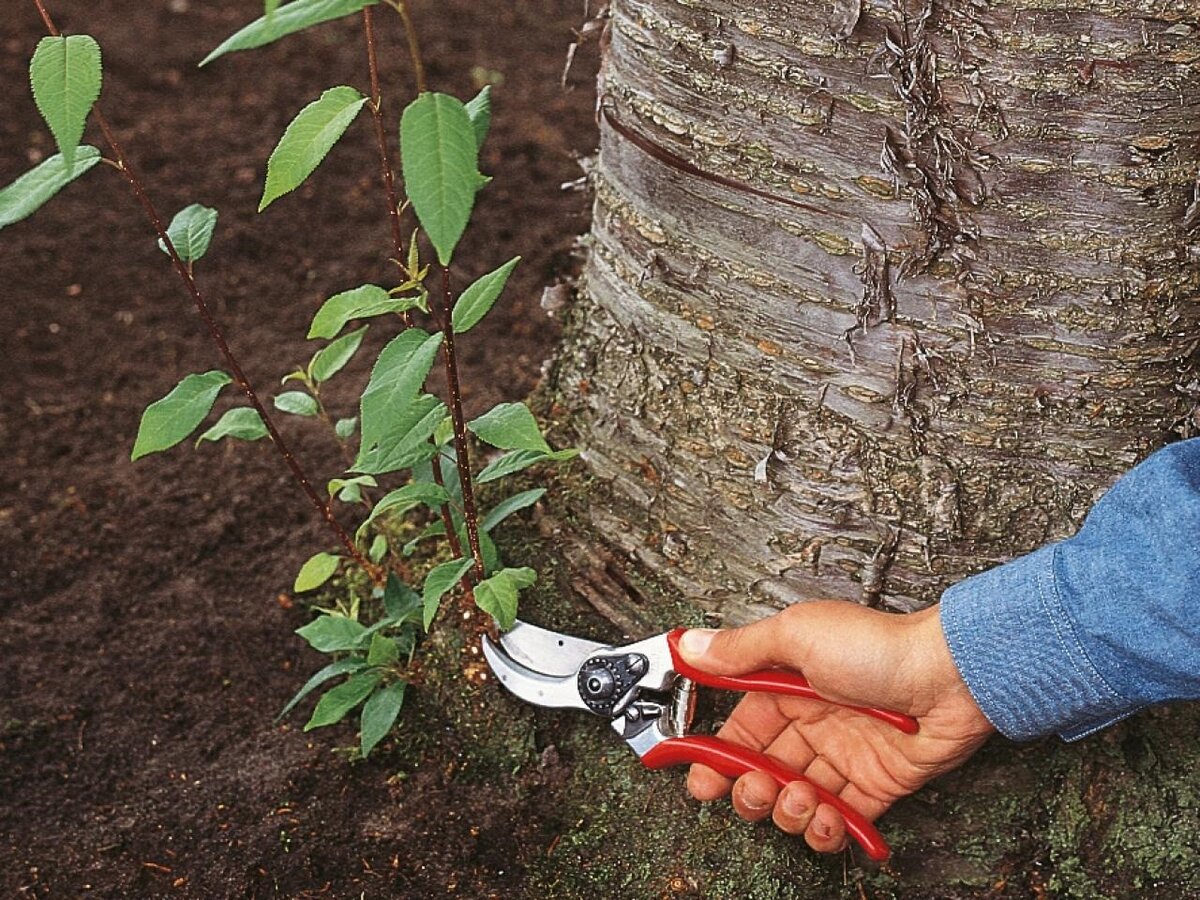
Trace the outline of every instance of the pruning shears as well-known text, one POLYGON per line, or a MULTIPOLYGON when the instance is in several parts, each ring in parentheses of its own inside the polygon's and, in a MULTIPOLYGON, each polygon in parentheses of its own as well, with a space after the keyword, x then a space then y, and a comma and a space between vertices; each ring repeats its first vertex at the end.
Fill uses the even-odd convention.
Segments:
MULTIPOLYGON (((738 691, 765 692, 830 702, 819 696, 803 676, 791 672, 767 670, 740 676, 719 676, 699 670, 685 662, 677 649, 683 628, 619 646, 578 638, 519 621, 495 643, 486 635, 481 639, 484 656, 503 686, 522 700, 543 707, 583 710, 605 718, 647 767, 655 769, 699 762, 732 779, 754 770, 764 772, 782 786, 794 781, 812 781, 768 755, 711 736, 689 734, 696 698, 696 685, 738 691)), ((875 826, 845 801, 814 783, 819 800, 836 808, 845 820, 847 831, 874 861, 887 859, 890 850, 875 826)), ((915 734, 919 727, 912 717, 888 710, 856 706, 848 708, 878 719, 906 733, 915 734)))

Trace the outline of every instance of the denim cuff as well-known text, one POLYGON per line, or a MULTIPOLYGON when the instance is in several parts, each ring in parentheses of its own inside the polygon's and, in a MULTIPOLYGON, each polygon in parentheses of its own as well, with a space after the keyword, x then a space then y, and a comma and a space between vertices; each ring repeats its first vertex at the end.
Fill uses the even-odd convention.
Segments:
POLYGON ((1108 685, 1087 654, 1062 599, 1055 571, 1060 545, 1055 544, 962 581, 948 589, 942 596, 940 614, 943 631, 956 665, 981 710, 998 731, 1012 740, 1023 741, 1058 732, 1065 740, 1077 740, 1134 712, 1137 708, 1108 685))

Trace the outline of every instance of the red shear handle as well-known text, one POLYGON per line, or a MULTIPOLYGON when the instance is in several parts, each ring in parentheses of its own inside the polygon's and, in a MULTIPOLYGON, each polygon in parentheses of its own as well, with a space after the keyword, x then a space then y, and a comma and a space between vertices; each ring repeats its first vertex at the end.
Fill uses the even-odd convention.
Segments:
POLYGON ((641 758, 642 763, 649 768, 657 769, 683 764, 701 763, 730 778, 736 778, 750 771, 761 771, 773 778, 780 787, 795 781, 806 781, 814 787, 820 802, 833 806, 845 820, 847 832, 857 841, 872 860, 883 861, 890 855, 890 850, 885 840, 873 825, 843 800, 767 755, 710 736, 690 735, 664 740, 645 753, 641 758))
MULTIPOLYGON (((684 660, 678 649, 679 640, 686 629, 677 629, 668 633, 667 640, 674 667, 677 673, 699 684, 711 687, 744 692, 766 692, 831 702, 820 696, 803 676, 796 673, 778 670, 765 670, 738 676, 720 676, 699 669, 684 660)), ((888 723, 906 734, 916 734, 919 729, 917 721, 910 716, 884 709, 838 704, 888 723)))

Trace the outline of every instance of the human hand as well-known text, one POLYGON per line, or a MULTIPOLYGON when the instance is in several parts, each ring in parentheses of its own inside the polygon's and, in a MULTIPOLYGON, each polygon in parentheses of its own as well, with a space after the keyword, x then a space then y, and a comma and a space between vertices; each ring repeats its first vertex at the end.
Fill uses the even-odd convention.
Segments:
MULTIPOLYGON (((966 760, 995 730, 975 703, 956 668, 942 633, 936 607, 905 616, 891 615, 844 602, 816 601, 794 605, 767 619, 742 628, 720 631, 693 630, 684 634, 678 648, 687 662, 716 675, 738 675, 768 668, 788 668, 802 673, 820 695, 840 704, 883 707, 916 717, 920 732, 911 736, 869 716, 830 703, 765 693, 747 694, 720 730, 719 737, 768 754, 840 797, 872 822, 898 800, 966 760)), ((733 781, 698 763, 689 770, 688 789, 696 799, 709 802, 731 793, 735 811, 750 822, 772 817, 779 829, 803 836, 815 851, 836 852, 846 845, 845 819, 829 804, 820 803, 812 786, 800 780, 780 789, 769 775, 752 771, 733 781)))

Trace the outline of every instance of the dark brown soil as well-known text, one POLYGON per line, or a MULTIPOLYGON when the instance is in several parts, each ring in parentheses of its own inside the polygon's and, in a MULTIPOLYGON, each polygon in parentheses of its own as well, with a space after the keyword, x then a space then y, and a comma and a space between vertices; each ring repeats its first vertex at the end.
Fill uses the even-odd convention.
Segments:
MULTIPOLYGON (((131 464, 128 455, 141 410, 185 374, 222 365, 120 177, 103 167, 0 237, 1 441, 6 459, 0 486, 0 896, 512 896, 521 876, 521 857, 545 849, 539 810, 554 803, 545 768, 518 792, 454 778, 455 739, 451 734, 404 780, 389 751, 351 766, 331 748, 353 742, 352 728, 301 734, 298 722, 276 727, 272 716, 320 660, 291 633, 308 615, 285 595, 299 563, 330 540, 266 443, 178 450, 131 464)), ((295 111, 334 84, 366 85, 364 46, 356 18, 197 69, 194 62, 262 7, 258 0, 58 0, 49 4, 64 31, 92 33, 104 48, 106 77, 101 104, 165 216, 194 201, 221 209, 216 241, 197 271, 253 381, 267 393, 290 365, 308 358, 303 333, 320 300, 338 290, 388 278, 386 221, 372 136, 364 116, 300 192, 255 215, 267 155, 295 111)), ((525 257, 500 309, 460 343, 469 406, 526 396, 555 345, 556 329, 539 306, 540 289, 571 270, 573 242, 587 224, 587 197, 559 187, 582 174, 575 157, 592 151, 594 47, 582 50, 565 91, 558 86, 566 51, 584 11, 578 0, 517 0, 505 3, 415 0, 431 87, 470 97, 473 65, 500 73, 483 170, 494 175, 457 259, 461 283, 519 253, 525 257)), ((42 31, 32 2, 10 8, 0 62, 6 112, 0 120, 0 183, 7 183, 53 148, 25 88, 27 59, 42 31)), ((412 92, 397 15, 378 9, 390 113, 412 92)), ((292 419, 284 428, 318 482, 339 472, 333 444, 292 419)), ((362 352, 332 400, 348 411, 373 353, 362 352)), ((376 351, 391 331, 377 324, 367 342, 376 351)))

